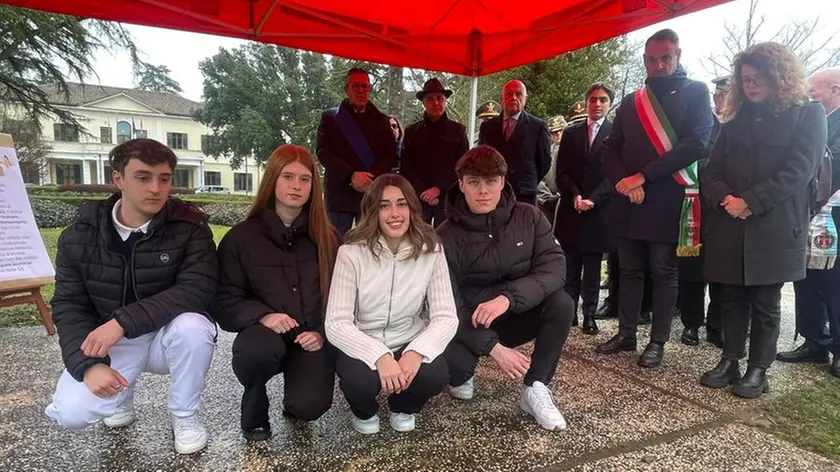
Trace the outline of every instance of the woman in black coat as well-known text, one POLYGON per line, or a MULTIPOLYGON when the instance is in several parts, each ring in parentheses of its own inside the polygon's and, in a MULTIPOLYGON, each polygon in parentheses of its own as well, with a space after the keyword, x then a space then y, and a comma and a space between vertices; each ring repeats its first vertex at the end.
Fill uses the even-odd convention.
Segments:
POLYGON ((338 233, 328 220, 315 160, 309 152, 299 146, 285 145, 278 148, 268 160, 264 178, 248 218, 231 229, 221 242, 218 250, 220 281, 213 315, 224 330, 238 333, 233 344, 233 371, 244 388, 241 406, 241 425, 245 438, 250 441, 268 440, 271 435, 266 384, 272 377, 282 372, 284 376, 284 415, 304 421, 314 421, 332 406, 336 357, 335 351, 325 340, 323 317, 339 240, 338 233))
POLYGON ((825 148, 826 124, 824 108, 818 103, 808 103, 805 74, 797 58, 785 47, 775 43, 761 43, 736 56, 732 86, 728 98, 726 114, 730 121, 724 123, 702 177, 702 193, 709 209, 703 216, 707 227, 705 246, 705 272, 709 281, 723 284, 723 330, 724 346, 722 359, 716 367, 702 376, 699 383, 712 388, 723 388, 732 383, 732 393, 745 398, 757 398, 769 389, 766 373, 776 355, 776 346, 779 333, 781 290, 784 283, 803 279, 805 275, 810 196, 809 183, 815 173, 825 148), (746 356, 745 347, 751 324, 750 353, 746 373, 741 378, 739 360, 746 356))

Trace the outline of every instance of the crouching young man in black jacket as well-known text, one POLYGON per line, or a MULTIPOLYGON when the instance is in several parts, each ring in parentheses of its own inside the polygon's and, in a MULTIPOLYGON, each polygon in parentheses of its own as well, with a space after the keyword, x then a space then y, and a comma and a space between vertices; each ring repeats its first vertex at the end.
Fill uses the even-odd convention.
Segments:
POLYGON ((177 161, 175 154, 163 144, 150 139, 134 139, 121 144, 112 150, 109 157, 115 184, 121 192, 101 202, 89 202, 82 206, 75 222, 63 231, 59 239, 56 260, 56 286, 52 307, 65 366, 46 414, 64 427, 78 429, 103 420, 107 427, 125 426, 134 421, 133 392, 136 380, 141 372, 172 375, 169 402, 176 452, 184 454, 194 453, 207 445, 207 432, 197 420, 197 412, 214 349, 215 324, 204 315, 216 292, 217 266, 213 237, 204 214, 180 200, 168 198, 177 161))
POLYGON ((467 152, 455 165, 459 183, 447 192, 446 213, 447 219, 438 229, 448 261, 460 320, 459 331, 444 353, 450 368, 450 393, 457 399, 471 399, 474 393, 474 372, 480 357, 489 355, 508 377, 515 380, 525 379, 519 406, 533 416, 542 427, 550 430, 567 428, 565 419, 555 405, 548 386, 554 374, 574 317, 574 303, 563 290, 566 272, 564 252, 554 237, 550 223, 536 206, 516 202, 513 190, 505 181, 507 166, 502 155, 489 146, 479 146, 467 152), (533 355, 529 357, 514 349, 535 339, 533 355))

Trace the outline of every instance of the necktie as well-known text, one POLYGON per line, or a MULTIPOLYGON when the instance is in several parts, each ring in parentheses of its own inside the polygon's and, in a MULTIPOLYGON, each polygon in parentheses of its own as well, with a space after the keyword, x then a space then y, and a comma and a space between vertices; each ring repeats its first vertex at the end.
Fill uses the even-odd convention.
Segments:
POLYGON ((594 140, 597 135, 599 126, 597 122, 593 121, 589 124, 589 144, 590 148, 592 147, 594 140))
POLYGON ((505 120, 504 132, 505 140, 505 141, 509 140, 509 139, 512 134, 515 127, 516 121, 511 117, 505 120))

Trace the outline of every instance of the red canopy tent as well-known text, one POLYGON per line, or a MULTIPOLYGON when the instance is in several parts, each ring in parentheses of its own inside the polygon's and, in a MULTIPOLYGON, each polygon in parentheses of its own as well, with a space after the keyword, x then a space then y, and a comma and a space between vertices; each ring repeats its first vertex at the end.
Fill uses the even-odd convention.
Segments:
POLYGON ((460 74, 475 77, 548 58, 665 20, 727 2, 732 0, 562 0, 540 1, 480 0, 401 0, 381 1, 359 0, 0 0, 0 3, 71 15, 248 39, 367 61, 460 74))

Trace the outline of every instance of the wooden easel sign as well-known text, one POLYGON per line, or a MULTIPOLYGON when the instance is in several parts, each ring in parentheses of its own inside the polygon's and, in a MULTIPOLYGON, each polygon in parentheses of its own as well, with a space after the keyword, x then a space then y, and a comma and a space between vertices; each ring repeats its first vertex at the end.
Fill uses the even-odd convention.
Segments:
POLYGON ((50 335, 55 333, 54 325, 40 292, 40 287, 54 282, 55 272, 38 229, 25 188, 18 160, 11 135, 0 133, 0 307, 15 305, 25 303, 35 303, 40 311, 42 322, 50 335))

